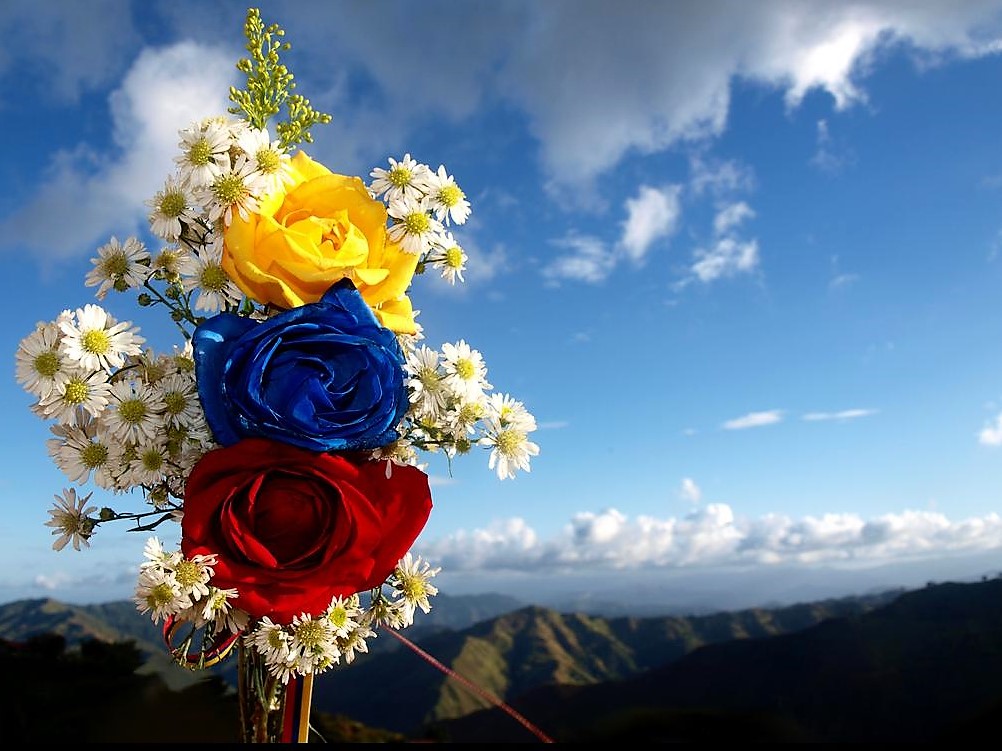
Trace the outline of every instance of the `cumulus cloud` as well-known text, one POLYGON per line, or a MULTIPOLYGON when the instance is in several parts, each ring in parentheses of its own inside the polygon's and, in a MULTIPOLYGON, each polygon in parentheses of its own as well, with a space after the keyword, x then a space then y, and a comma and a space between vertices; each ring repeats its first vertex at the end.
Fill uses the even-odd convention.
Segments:
POLYGON ((1000 413, 993 422, 985 426, 978 434, 979 443, 990 446, 998 446, 1002 445, 1002 413, 1000 413))
POLYGON ((146 208, 143 202, 154 195, 174 166, 172 160, 177 151, 178 129, 206 116, 226 111, 229 84, 234 83, 233 54, 191 43, 183 43, 163 49, 147 49, 137 58, 120 87, 109 98, 116 149, 114 154, 98 154, 84 146, 57 155, 50 175, 30 201, 0 224, 0 244, 30 249, 40 255, 58 258, 93 251, 112 233, 131 234, 145 223, 146 208))
MULTIPOLYGON (((785 0, 742 3, 720 0, 685 5, 628 0, 611 5, 601 0, 556 0, 524 6, 525 18, 514 19, 506 7, 495 11, 502 34, 520 20, 531 32, 510 40, 497 69, 497 88, 526 112, 532 133, 539 139, 545 171, 560 185, 577 185, 613 167, 629 152, 652 153, 683 142, 719 135, 726 126, 732 81, 743 79, 782 91, 787 107, 796 107, 811 90, 827 91, 838 110, 867 99, 863 81, 876 54, 897 44, 920 56, 977 55, 997 51, 993 32, 998 32, 998 8, 994 3, 798 3, 785 0)), ((393 78, 406 68, 390 49, 379 56, 385 76, 393 78)), ((482 74, 486 71, 480 52, 465 65, 482 74)), ((499 54, 496 39, 483 41, 490 53, 499 54)), ((494 30, 482 21, 472 33, 494 30)), ((465 64, 453 59, 448 68, 454 71, 465 64)))
POLYGON ((580 570, 581 566, 612 570, 681 567, 693 568, 757 564, 848 562, 887 562, 904 559, 993 550, 1002 547, 1002 518, 997 513, 955 521, 933 511, 906 511, 865 519, 856 514, 834 513, 798 518, 775 514, 749 519, 738 518, 728 505, 718 503, 695 509, 683 517, 659 518, 641 515, 632 519, 616 509, 576 514, 560 533, 542 540, 522 518, 498 521, 486 530, 462 531, 420 546, 420 553, 451 571, 533 571, 580 570))
POLYGON ((729 420, 723 423, 722 428, 729 430, 736 430, 762 426, 777 423, 782 420, 782 411, 778 410, 769 410, 749 413, 740 417, 729 420))
POLYGON ((803 414, 802 419, 806 421, 844 421, 862 417, 869 416, 876 413, 876 409, 854 408, 833 412, 811 412, 803 414))
POLYGON ((681 185, 671 185, 661 189, 645 185, 641 185, 637 196, 626 201, 627 218, 623 225, 623 231, 620 243, 627 257, 634 261, 641 261, 646 255, 651 245, 657 240, 671 236, 675 232, 681 211, 679 198, 681 190, 681 185))

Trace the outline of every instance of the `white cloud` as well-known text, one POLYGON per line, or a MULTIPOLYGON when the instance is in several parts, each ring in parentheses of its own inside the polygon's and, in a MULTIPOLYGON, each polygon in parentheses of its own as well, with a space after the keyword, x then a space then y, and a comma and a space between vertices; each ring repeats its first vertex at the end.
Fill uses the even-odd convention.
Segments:
POLYGON ((753 412, 740 417, 729 420, 722 424, 722 428, 729 430, 735 430, 763 426, 780 422, 782 419, 782 412, 778 410, 753 412))
POLYGON ((696 197, 708 193, 719 198, 730 194, 752 190, 755 185, 754 174, 750 168, 734 160, 707 160, 698 152, 691 155, 689 161, 690 176, 688 186, 690 193, 696 197))
POLYGON ((623 231, 620 243, 627 257, 634 261, 639 261, 644 258, 652 244, 657 240, 671 236, 676 230, 681 211, 679 198, 681 190, 681 185, 670 185, 660 189, 642 184, 639 189, 637 196, 626 201, 627 218, 623 226, 623 231))
POLYGON ((993 423, 986 425, 978 434, 979 443, 990 446, 998 446, 1002 445, 1002 412, 995 419, 993 423))
POLYGON ((50 176, 30 202, 0 224, 0 242, 7 247, 29 248, 42 256, 57 257, 94 252, 112 233, 131 234, 145 224, 146 208, 143 202, 151 197, 173 171, 179 129, 202 117, 226 111, 228 86, 235 81, 232 54, 184 42, 161 50, 146 49, 136 60, 120 87, 109 96, 117 154, 97 154, 83 146, 57 155, 50 176))
POLYGON ((714 233, 719 236, 725 235, 736 229, 747 219, 755 217, 755 213, 748 204, 743 201, 738 201, 724 207, 718 211, 714 219, 714 233))
POLYGON ((682 480, 679 494, 681 498, 692 503, 698 503, 701 499, 702 495, 702 491, 693 479, 687 477, 682 480))
POLYGON ((552 280, 567 279, 595 283, 603 281, 616 265, 616 254, 608 248, 602 240, 589 236, 571 235, 552 242, 559 247, 567 248, 570 252, 556 258, 546 265, 543 271, 544 277, 552 280))
POLYGON ((714 219, 714 238, 708 247, 699 247, 694 252, 695 259, 690 268, 691 277, 704 283, 753 271, 759 264, 759 252, 757 239, 745 240, 737 236, 736 232, 745 220, 755 216, 754 212, 743 200, 728 204, 719 209, 714 219))
POLYGON ((628 152, 651 153, 683 141, 721 134, 727 121, 731 82, 738 77, 782 90, 788 107, 796 107, 810 90, 828 91, 839 110, 866 99, 861 81, 877 51, 899 44, 923 53, 974 55, 995 51, 990 24, 997 24, 997 4, 991 3, 793 3, 783 0, 749 3, 706 2, 684 6, 635 0, 611 5, 603 1, 559 0, 533 5, 527 27, 532 29, 500 70, 505 90, 529 115, 531 129, 543 145, 542 157, 549 173, 561 184, 574 184, 610 169, 628 152))
POLYGON ((541 539, 522 518, 499 521, 486 530, 463 531, 420 546, 421 553, 450 571, 503 570, 550 572, 591 567, 616 570, 658 567, 707 567, 758 564, 845 562, 856 561, 881 562, 962 552, 984 551, 1002 548, 1002 517, 995 513, 953 522, 937 512, 909 510, 868 519, 845 512, 795 518, 775 514, 753 519, 739 519, 727 504, 708 504, 681 517, 657 518, 648 515, 630 518, 616 509, 576 514, 561 532, 548 539, 541 539))
POLYGON ((831 420, 843 421, 868 416, 875 414, 877 410, 862 408, 855 408, 834 412, 815 412, 805 413, 802 418, 804 421, 833 421, 831 420))
POLYGON ((821 119, 817 121, 816 149, 810 161, 813 166, 824 172, 832 174, 840 172, 854 158, 849 150, 836 144, 830 132, 830 127, 826 119, 821 119))

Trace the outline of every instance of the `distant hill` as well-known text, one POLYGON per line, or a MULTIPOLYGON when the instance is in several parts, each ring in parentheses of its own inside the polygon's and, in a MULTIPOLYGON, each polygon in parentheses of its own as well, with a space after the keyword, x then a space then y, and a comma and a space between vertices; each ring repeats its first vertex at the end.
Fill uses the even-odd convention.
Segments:
MULTIPOLYGON (((902 594, 896 591, 856 598, 845 598, 772 609, 756 609, 691 617, 605 618, 577 613, 564 614, 493 595, 436 597, 431 614, 418 614, 417 624, 402 633, 443 663, 499 697, 509 700, 546 685, 583 686, 625 679, 679 659, 704 645, 783 634, 805 629, 827 619, 859 615, 887 603, 902 594)), ((372 727, 417 735, 430 725, 483 709, 484 701, 402 646, 391 634, 373 640, 370 654, 362 655, 352 664, 321 674, 314 682, 313 711, 350 717, 372 727)), ((91 638, 109 642, 134 641, 143 659, 137 673, 159 677, 170 689, 182 690, 201 682, 209 672, 225 684, 233 684, 232 660, 213 671, 188 671, 173 665, 162 644, 158 628, 129 601, 83 606, 68 605, 50 600, 26 600, 0 606, 0 638, 18 642, 46 632, 63 636, 71 647, 91 638)))
MULTIPOLYGON (((753 609, 705 616, 608 619, 581 614, 565 614, 532 605, 460 631, 437 634, 421 639, 418 645, 441 662, 496 696, 509 700, 537 687, 552 684, 576 686, 626 678, 677 659, 702 645, 786 633, 803 629, 830 618, 860 614, 891 601, 901 593, 896 591, 859 598, 844 598, 767 610, 753 609)), ((462 716, 485 707, 485 702, 412 652, 375 655, 316 677, 314 688, 314 706, 340 712, 364 722, 406 733, 414 733, 429 723, 462 716)))
MULTIPOLYGON (((509 703, 558 741, 630 743, 673 742, 970 742, 1002 720, 1002 579, 970 584, 940 584, 909 592, 873 611, 829 619, 795 633, 707 644, 663 666, 624 679, 591 685, 546 685, 525 692, 509 703)), ((497 708, 434 724, 434 733, 449 742, 532 742, 534 737, 497 708)))

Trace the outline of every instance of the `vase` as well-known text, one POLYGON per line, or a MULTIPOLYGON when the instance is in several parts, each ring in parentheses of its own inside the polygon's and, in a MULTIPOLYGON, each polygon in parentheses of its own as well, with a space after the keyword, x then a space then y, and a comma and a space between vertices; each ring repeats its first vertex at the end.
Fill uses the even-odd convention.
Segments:
POLYGON ((286 683, 272 674, 267 667, 264 656, 241 639, 238 648, 238 689, 240 736, 243 743, 291 743, 307 741, 309 722, 311 675, 304 678, 292 678, 286 683))

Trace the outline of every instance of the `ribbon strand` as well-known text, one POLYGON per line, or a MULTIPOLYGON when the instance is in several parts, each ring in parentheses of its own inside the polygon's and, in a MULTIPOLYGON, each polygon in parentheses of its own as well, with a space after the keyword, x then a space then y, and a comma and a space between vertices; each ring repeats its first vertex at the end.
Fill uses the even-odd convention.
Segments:
POLYGON ((392 628, 385 628, 388 632, 425 660, 449 677, 454 679, 469 690, 505 712, 517 721, 543 743, 553 743, 554 741, 540 729, 502 700, 474 683, 440 661, 392 628))

